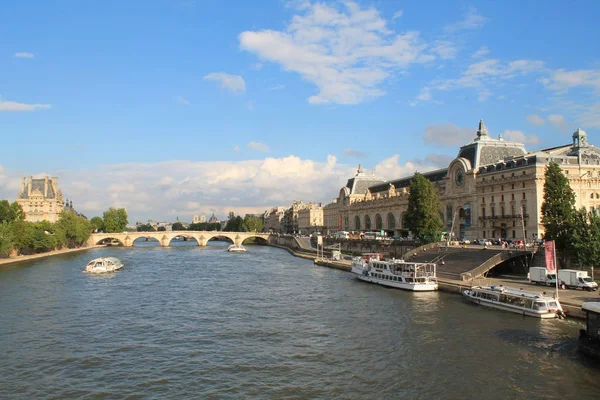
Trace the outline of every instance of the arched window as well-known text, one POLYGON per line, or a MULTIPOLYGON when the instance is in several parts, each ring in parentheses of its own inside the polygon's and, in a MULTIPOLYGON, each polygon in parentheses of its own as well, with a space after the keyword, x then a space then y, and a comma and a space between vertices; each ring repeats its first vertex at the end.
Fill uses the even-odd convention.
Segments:
POLYGON ((395 230, 395 218, 392 212, 387 215, 387 229, 390 230, 395 230))
POLYGON ((594 197, 594 193, 591 193, 590 196, 591 199, 595 198, 594 197))
POLYGON ((365 230, 370 230, 371 228, 371 223, 370 216, 368 215, 366 215, 364 221, 365 219, 365 230))
POLYGON ((382 218, 380 214, 376 214, 376 228, 377 230, 381 230, 383 226, 382 222, 382 218))
POLYGON ((360 218, 361 217, 357 216, 355 218, 355 230, 360 231, 361 227, 360 218))

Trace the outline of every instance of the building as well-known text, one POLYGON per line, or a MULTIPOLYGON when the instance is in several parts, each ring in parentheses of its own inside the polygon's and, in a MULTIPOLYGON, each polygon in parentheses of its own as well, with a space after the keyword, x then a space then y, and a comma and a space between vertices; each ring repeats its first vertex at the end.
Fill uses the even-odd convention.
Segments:
POLYGON ((213 213, 208 221, 208 223, 215 223, 219 222, 216 217, 214 213, 213 213))
MULTIPOLYGON (((422 174, 435 186, 443 208, 439 212, 445 223, 447 232, 455 239, 500 238, 528 240, 542 238, 544 231, 541 221, 541 209, 546 166, 553 161, 560 166, 576 196, 576 208, 585 207, 589 210, 600 207, 600 149, 588 144, 586 133, 579 128, 572 136, 572 143, 556 147, 528 152, 523 144, 490 137, 484 122, 480 121, 479 128, 473 141, 461 147, 456 158, 446 168, 422 174)), ((412 176, 370 185, 366 180, 358 185, 369 184, 365 190, 355 189, 358 173, 340 191, 335 200, 324 207, 324 219, 328 230, 384 231, 387 235, 409 236, 404 219, 408 203, 409 187, 412 176)))
POLYGON ((206 221, 206 217, 205 215, 197 216, 199 215, 194 215, 193 218, 193 222, 194 224, 201 223, 205 223, 206 221))
POLYGON ((57 221, 64 208, 63 197, 62 191, 58 187, 58 177, 49 178, 48 176, 39 179, 29 176, 28 178, 22 177, 22 187, 16 202, 21 205, 25 216, 25 220, 31 222, 48 221, 53 223, 57 221))
POLYGON ((284 231, 284 214, 287 207, 282 206, 278 206, 272 208, 269 213, 268 218, 266 221, 266 232, 283 233, 284 231))
POLYGON ((311 234, 314 232, 322 232, 324 228, 323 223, 323 208, 321 203, 309 203, 302 209, 298 211, 298 227, 299 233, 306 234, 311 234))

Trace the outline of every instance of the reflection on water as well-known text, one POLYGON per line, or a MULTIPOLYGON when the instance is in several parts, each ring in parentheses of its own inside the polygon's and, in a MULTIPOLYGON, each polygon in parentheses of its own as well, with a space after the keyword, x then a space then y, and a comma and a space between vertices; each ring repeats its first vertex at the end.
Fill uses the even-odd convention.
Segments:
POLYGON ((595 398, 600 397, 599 369, 576 352, 576 337, 582 324, 578 321, 544 321, 477 306, 456 295, 441 293, 413 293, 389 289, 355 280, 349 273, 315 266, 310 261, 292 257, 282 249, 249 245, 247 253, 228 253, 228 242, 211 242, 204 248, 191 241, 173 241, 170 248, 152 247, 143 243, 133 248, 114 247, 57 257, 0 270, 0 343, 2 379, 0 398, 125 398, 129 396, 156 398, 334 398, 536 399, 595 398), (116 256, 124 262, 124 269, 112 275, 93 275, 81 273, 90 259, 101 256, 116 256))

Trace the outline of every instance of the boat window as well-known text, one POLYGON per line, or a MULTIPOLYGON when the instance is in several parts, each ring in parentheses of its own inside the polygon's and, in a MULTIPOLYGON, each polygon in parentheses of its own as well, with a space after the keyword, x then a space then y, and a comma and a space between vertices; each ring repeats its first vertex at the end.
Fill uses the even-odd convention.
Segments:
POLYGON ((558 306, 556 302, 557 301, 549 301, 548 304, 549 308, 552 309, 557 309, 558 307, 558 306))
POLYGON ((543 311, 547 311, 547 308, 545 303, 543 302, 536 302, 533 304, 533 308, 534 310, 543 311))

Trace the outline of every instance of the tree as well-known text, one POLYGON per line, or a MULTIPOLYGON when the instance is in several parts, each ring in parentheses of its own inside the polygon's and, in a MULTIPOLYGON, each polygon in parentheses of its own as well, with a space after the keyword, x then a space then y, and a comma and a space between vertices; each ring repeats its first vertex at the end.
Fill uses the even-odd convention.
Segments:
POLYGON ((105 230, 104 229, 104 222, 102 218, 97 216, 91 219, 90 222, 92 226, 97 232, 105 230))
POLYGON ((182 231, 186 230, 186 229, 182 223, 178 221, 174 223, 173 223, 172 227, 172 231, 182 231))
POLYGON ((24 220, 24 213, 22 209, 21 205, 16 202, 10 203, 6 200, 0 200, 0 222, 6 221, 7 222, 11 222, 19 220, 24 220))
POLYGON ((556 250, 562 254, 560 258, 564 261, 567 253, 572 247, 571 233, 570 231, 573 226, 576 214, 575 207, 575 195, 569 184, 567 179, 563 174, 558 164, 554 163, 550 163, 547 167, 545 173, 545 177, 543 201, 541 208, 542 216, 542 224, 544 225, 545 233, 544 238, 547 240, 555 240, 556 250))
POLYGON ((218 223, 212 223, 205 222, 201 223, 193 223, 189 225, 188 230, 193 231, 211 231, 220 230, 220 224, 218 223))
POLYGON ((137 231, 140 232, 154 232, 155 230, 153 226, 149 224, 142 224, 137 226, 137 231))
POLYGON ((443 228, 443 222, 439 212, 441 205, 433 184, 420 173, 415 173, 410 185, 410 190, 406 220, 408 229, 420 240, 429 242, 440 236, 443 228))
POLYGON ((251 215, 246 215, 244 219, 244 224, 247 229, 247 231, 252 232, 262 232, 263 226, 263 222, 261 218, 251 215))
POLYGON ((2 221, 0 224, 0 257, 5 257, 9 255, 13 248, 13 228, 11 224, 6 221, 2 221))
MULTIPOLYGON (((244 218, 243 220, 241 216, 234 216, 229 219, 224 229, 224 231, 236 232, 243 232, 248 231, 248 230, 244 223, 244 218)), ((232 214, 231 212, 230 215, 232 214)))
POLYGON ((157 229, 157 231, 166 231, 166 227, 162 226, 159 226, 157 229))
POLYGON ((580 266, 592 266, 600 264, 600 214, 596 209, 588 212, 583 208, 575 213, 571 229, 571 241, 570 245, 573 251, 574 259, 580 266))
POLYGON ((64 244, 69 248, 77 247, 83 245, 91 235, 93 228, 91 222, 79 216, 74 211, 65 210, 60 215, 59 220, 55 223, 53 227, 55 235, 60 244, 64 244))
POLYGON ((112 207, 108 210, 103 213, 104 231, 108 233, 123 232, 128 224, 128 218, 126 210, 122 208, 117 209, 112 207))

